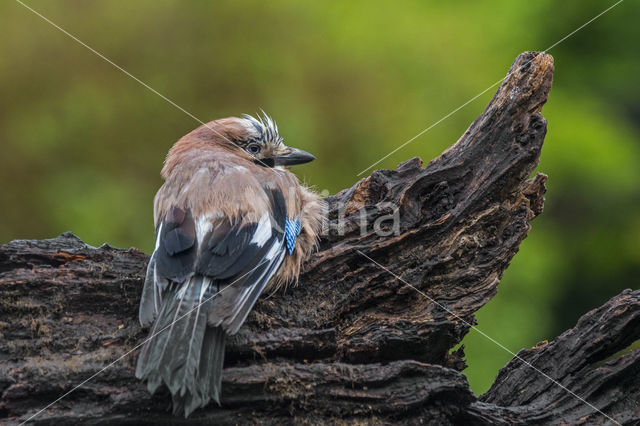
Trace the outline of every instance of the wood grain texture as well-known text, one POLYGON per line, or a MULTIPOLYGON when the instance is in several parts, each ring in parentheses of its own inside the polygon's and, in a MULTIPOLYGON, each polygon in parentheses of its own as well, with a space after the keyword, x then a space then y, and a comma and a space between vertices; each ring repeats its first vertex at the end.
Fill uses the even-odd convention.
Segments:
MULTIPOLYGON (((539 423, 606 424, 606 418, 515 358, 503 369, 490 390, 479 399, 470 390, 462 371, 465 366, 463 349, 451 353, 475 322, 474 313, 495 295, 503 273, 529 231, 530 221, 543 211, 546 176, 539 173, 530 178, 537 165, 547 125, 540 112, 552 85, 553 59, 545 53, 525 52, 518 57, 488 106, 457 142, 425 167, 417 157, 401 164, 396 170, 377 170, 351 187, 329 198, 328 226, 317 253, 305 265, 298 286, 259 301, 240 332, 228 342, 223 384, 222 406, 211 405, 196 412, 187 420, 170 416, 167 391, 151 396, 133 374, 138 346, 147 335, 137 322, 137 309, 148 256, 138 250, 88 246, 69 233, 50 240, 12 242, 0 247, 0 423, 19 423, 123 355, 129 354, 32 420, 38 424, 234 424, 343 423, 384 424, 401 423, 448 424, 539 423), (399 218, 398 232, 383 237, 374 228, 375 221, 395 212, 399 218), (389 269, 414 289, 370 261, 367 256, 389 269)), ((518 355, 624 424, 640 421, 639 390, 640 349, 628 346, 640 338, 640 292, 626 291, 581 319, 578 324, 553 342, 522 351, 518 355)), ((378 227, 390 233, 390 219, 378 227)))

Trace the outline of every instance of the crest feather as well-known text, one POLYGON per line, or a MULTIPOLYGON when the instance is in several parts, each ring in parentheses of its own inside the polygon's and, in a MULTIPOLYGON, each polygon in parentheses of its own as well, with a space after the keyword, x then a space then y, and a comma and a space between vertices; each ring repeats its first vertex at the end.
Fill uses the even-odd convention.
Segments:
POLYGON ((276 145, 283 143, 283 139, 279 134, 277 125, 273 119, 262 110, 260 114, 255 117, 248 114, 243 114, 243 118, 248 122, 256 134, 256 138, 257 138, 269 144, 276 145))

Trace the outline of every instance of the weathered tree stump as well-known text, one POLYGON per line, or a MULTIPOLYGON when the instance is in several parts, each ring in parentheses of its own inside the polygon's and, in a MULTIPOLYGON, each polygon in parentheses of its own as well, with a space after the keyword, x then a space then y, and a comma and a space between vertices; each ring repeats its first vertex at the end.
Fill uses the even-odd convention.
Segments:
MULTIPOLYGON (((328 422, 462 424, 516 423, 610 423, 600 410, 621 423, 640 422, 640 349, 619 352, 640 338, 640 291, 626 291, 582 318, 575 327, 552 342, 521 351, 500 373, 491 389, 479 399, 471 392, 462 371, 465 366, 463 350, 451 352, 475 322, 474 313, 496 294, 498 281, 530 229, 529 222, 543 210, 545 174, 528 179, 538 163, 547 121, 539 114, 551 87, 554 60, 548 54, 527 52, 518 57, 489 105, 458 141, 425 168, 417 157, 402 164, 395 170, 379 170, 329 199, 329 227, 317 253, 306 265, 298 286, 259 302, 239 334, 228 342, 223 384, 222 406, 211 405, 194 413, 188 420, 173 417, 168 410, 170 398, 166 391, 151 396, 133 374, 138 346, 148 334, 137 323, 137 309, 148 256, 137 250, 87 246, 69 232, 51 240, 15 241, 0 247, 0 423, 20 423, 90 377, 86 383, 30 420, 39 424, 150 424, 323 423, 328 422), (395 212, 399 218, 399 232, 386 237, 372 228, 377 219, 395 212), (522 362, 521 358, 594 405, 586 404, 522 362), (369 257, 390 270, 393 274, 372 262, 369 257)), ((389 231, 390 222, 381 221, 378 231, 389 231)))

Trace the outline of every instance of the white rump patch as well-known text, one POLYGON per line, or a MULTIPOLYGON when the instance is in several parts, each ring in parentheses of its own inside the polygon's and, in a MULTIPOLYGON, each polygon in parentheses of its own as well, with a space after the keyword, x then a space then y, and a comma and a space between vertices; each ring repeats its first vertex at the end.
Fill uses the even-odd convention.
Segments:
POLYGON ((210 231, 211 232, 213 226, 211 221, 213 218, 213 214, 205 214, 205 215, 198 217, 195 222, 196 230, 196 234, 198 245, 210 231))

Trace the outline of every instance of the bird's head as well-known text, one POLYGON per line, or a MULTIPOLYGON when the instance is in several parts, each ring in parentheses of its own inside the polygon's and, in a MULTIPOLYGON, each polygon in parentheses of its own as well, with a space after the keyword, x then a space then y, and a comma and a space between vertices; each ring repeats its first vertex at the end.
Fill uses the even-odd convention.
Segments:
POLYGON ((220 138, 215 138, 239 155, 243 156, 259 165, 267 167, 287 167, 312 161, 316 158, 311 154, 302 150, 284 145, 283 138, 279 135, 277 125, 270 117, 263 113, 261 117, 256 118, 246 114, 241 118, 233 117, 217 120, 209 124, 208 130, 215 129, 219 134, 220 138))

